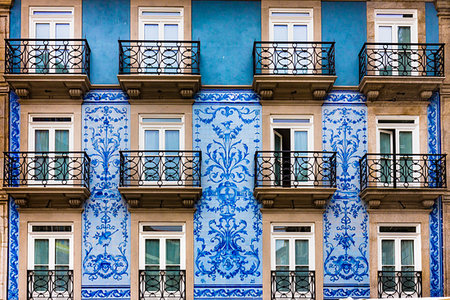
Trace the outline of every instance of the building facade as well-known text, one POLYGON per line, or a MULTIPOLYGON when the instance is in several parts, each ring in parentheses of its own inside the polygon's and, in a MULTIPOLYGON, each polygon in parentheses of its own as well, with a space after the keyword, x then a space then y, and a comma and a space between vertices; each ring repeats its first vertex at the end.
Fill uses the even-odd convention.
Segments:
POLYGON ((450 294, 450 207, 446 153, 450 153, 449 125, 450 75, 450 3, 446 1, 311 1, 110 0, 20 0, 0 2, 0 31, 5 54, 2 60, 0 146, 3 150, 1 250, 2 299, 301 299, 440 297, 450 294))

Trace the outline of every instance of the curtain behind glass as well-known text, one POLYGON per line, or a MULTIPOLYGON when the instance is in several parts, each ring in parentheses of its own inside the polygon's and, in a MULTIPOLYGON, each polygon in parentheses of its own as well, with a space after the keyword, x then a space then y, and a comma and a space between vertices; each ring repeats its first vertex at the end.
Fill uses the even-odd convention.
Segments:
POLYGON ((295 155, 294 168, 295 180, 300 181, 308 181, 308 173, 310 168, 310 164, 313 163, 308 156, 306 152, 308 149, 308 131, 294 131, 294 151, 296 151, 295 155))
MULTIPOLYGON (((145 152, 144 168, 145 180, 152 181, 156 181, 160 180, 160 170, 161 168, 160 163, 160 159, 157 152, 151 151, 153 152, 149 152, 145 152)), ((159 130, 146 130, 144 136, 144 142, 145 150, 156 150, 156 151, 160 150, 159 141, 159 130)))
POLYGON ((55 159, 54 173, 54 177, 59 180, 67 180, 69 176, 69 158, 67 157, 69 149, 69 130, 55 130, 55 152, 63 152, 67 153, 66 155, 62 154, 62 155, 58 153, 55 159))
POLYGON ((48 154, 39 154, 39 152, 49 152, 49 130, 35 130, 35 150, 36 152, 34 172, 34 179, 40 180, 44 180, 48 179, 49 168, 48 163, 49 163, 48 154))
POLYGON ((180 180, 180 158, 178 155, 180 141, 179 130, 165 130, 165 145, 166 155, 164 163, 165 175, 167 181, 176 181, 180 180), (173 152, 169 152, 169 150, 174 150, 173 152))

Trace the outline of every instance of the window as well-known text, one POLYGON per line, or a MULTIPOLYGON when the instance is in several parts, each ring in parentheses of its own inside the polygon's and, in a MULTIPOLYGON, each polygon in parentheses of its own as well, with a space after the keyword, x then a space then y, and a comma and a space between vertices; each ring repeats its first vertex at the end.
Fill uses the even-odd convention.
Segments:
POLYGON ((165 7, 163 8, 154 7, 150 8, 139 8, 139 36, 141 40, 151 40, 170 41, 183 40, 183 8, 175 8, 165 7))
POLYGON ((402 182, 411 182, 413 177, 414 168, 421 167, 413 165, 413 154, 417 154, 419 150, 419 134, 418 117, 407 117, 401 116, 393 117, 377 117, 377 142, 380 158, 381 183, 388 184, 392 181, 394 176, 402 182))
POLYGON ((401 10, 375 10, 375 42, 386 44, 381 46, 385 53, 383 55, 388 61, 386 67, 381 71, 381 75, 394 75, 398 72, 403 75, 408 75, 411 70, 411 64, 418 60, 412 57, 411 43, 418 43, 417 22, 417 10, 401 10), (391 43, 396 44, 405 44, 403 45, 390 45, 391 43))
POLYGON ((378 225, 378 258, 379 282, 382 292, 386 295, 397 293, 416 293, 416 285, 415 272, 421 271, 420 225, 412 224, 396 225, 388 224, 378 225))
POLYGON ((33 161, 34 165, 34 174, 30 174, 32 180, 67 180, 69 177, 69 159, 67 155, 73 148, 73 116, 52 116, 30 115, 28 148, 31 153, 29 159, 33 161))
POLYGON ((272 288, 272 293, 279 293, 285 296, 296 293, 307 294, 313 291, 312 285, 314 281, 311 278, 310 272, 315 270, 314 259, 314 225, 310 224, 272 224, 271 241, 271 257, 272 283, 276 283, 272 288))
POLYGON ((313 150, 313 120, 312 116, 271 116, 271 129, 272 133, 271 140, 272 148, 274 151, 274 167, 275 185, 280 185, 287 186, 291 185, 291 181, 301 181, 305 182, 309 181, 309 177, 314 175, 309 168, 311 163, 310 158, 307 152, 313 150))
POLYGON ((28 225, 28 279, 30 279, 28 292, 33 294, 36 293, 36 297, 44 295, 52 295, 49 297, 64 297, 74 292, 73 291, 73 225, 69 223, 55 224, 44 224, 37 223, 28 225))
POLYGON ((29 30, 31 38, 40 39, 41 41, 32 42, 34 47, 30 54, 33 60, 29 62, 34 65, 33 69, 37 73, 46 73, 50 72, 57 73, 65 73, 70 72, 70 59, 68 54, 70 46, 68 42, 58 41, 49 41, 53 39, 65 40, 74 38, 74 12, 73 8, 50 8, 48 7, 42 8, 30 7, 30 26, 29 30))
POLYGON ((180 180, 181 172, 180 168, 182 163, 181 158, 178 154, 180 150, 184 148, 184 117, 180 115, 159 115, 151 116, 140 116, 140 149, 145 151, 145 156, 144 169, 146 181, 176 181, 180 180))
POLYGON ((154 224, 148 224, 142 223, 140 227, 139 260, 140 276, 140 292, 142 296, 149 292, 153 295, 158 294, 163 298, 169 294, 175 297, 184 293, 185 275, 185 255, 186 251, 185 240, 185 224, 166 224, 162 223, 154 224))
POLYGON ((269 36, 272 41, 291 41, 295 42, 313 41, 313 9, 271 9, 269 12, 270 32, 269 36))

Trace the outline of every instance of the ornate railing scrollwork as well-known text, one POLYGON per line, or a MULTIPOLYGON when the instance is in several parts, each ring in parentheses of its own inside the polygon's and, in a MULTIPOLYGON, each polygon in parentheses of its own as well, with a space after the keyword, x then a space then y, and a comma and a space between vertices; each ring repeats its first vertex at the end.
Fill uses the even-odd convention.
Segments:
POLYGON ((55 299, 74 300, 74 285, 73 270, 27 270, 27 283, 28 287, 27 294, 27 300, 35 300, 40 299, 51 300, 55 299))
POLYGON ((57 74, 84 74, 89 76, 90 70, 90 49, 86 39, 5 39, 6 49, 5 74, 44 74, 48 73, 57 74))
POLYGON ((411 43, 407 44, 397 43, 365 43, 359 54, 359 80, 361 81, 364 76, 426 76, 444 77, 444 44, 425 44, 411 43))
POLYGON ((119 74, 200 74, 200 41, 162 41, 140 40, 119 40, 119 74))
POLYGON ((4 186, 11 187, 34 186, 79 186, 89 188, 90 174, 90 159, 86 152, 4 152, 4 186))
POLYGON ((271 300, 288 299, 315 299, 315 271, 282 271, 279 270, 271 272, 271 300))
POLYGON ((175 299, 182 300, 186 299, 186 270, 139 270, 139 300, 164 299, 175 299))
POLYGON ((184 186, 199 187, 201 178, 201 151, 168 151, 147 150, 143 151, 120 151, 120 186, 124 187, 131 186, 184 186))
POLYGON ((378 271, 378 298, 417 298, 422 297, 422 271, 378 271))
POLYGON ((271 186, 276 187, 328 187, 332 188, 336 187, 336 153, 332 152, 314 151, 316 152, 306 151, 257 151, 255 154, 255 187, 271 186))
POLYGON ((335 53, 334 42, 297 42, 277 41, 275 42, 254 42, 253 55, 253 67, 254 75, 335 75, 335 53))
POLYGON ((360 160, 360 183, 361 191, 368 187, 391 188, 446 188, 446 154, 403 154, 381 153, 377 154, 369 153, 363 156, 360 160))

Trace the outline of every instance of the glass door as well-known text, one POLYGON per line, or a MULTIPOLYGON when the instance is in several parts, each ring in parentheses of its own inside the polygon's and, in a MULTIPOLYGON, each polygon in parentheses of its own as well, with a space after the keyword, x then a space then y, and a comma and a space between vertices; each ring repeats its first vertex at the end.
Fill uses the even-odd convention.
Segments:
POLYGON ((313 162, 311 160, 314 158, 309 158, 307 151, 308 151, 308 131, 303 130, 299 130, 293 129, 292 131, 294 143, 293 144, 293 151, 294 181, 308 182, 309 181, 312 185, 314 175, 312 166, 313 162))

